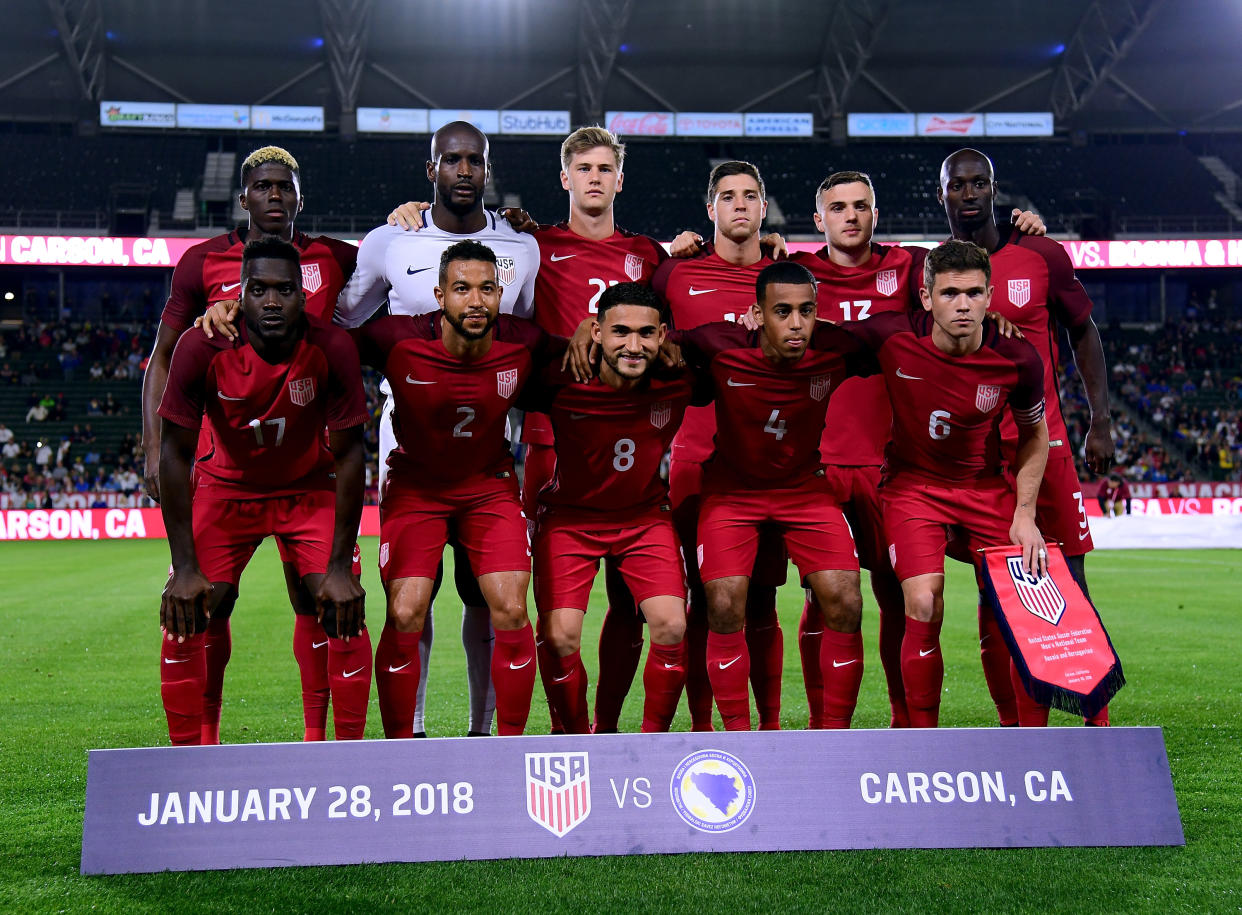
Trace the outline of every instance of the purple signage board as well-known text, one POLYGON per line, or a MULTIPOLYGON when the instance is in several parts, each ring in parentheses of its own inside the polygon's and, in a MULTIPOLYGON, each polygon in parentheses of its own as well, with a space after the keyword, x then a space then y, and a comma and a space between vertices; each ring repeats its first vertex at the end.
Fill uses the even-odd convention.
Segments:
POLYGON ((1157 728, 1054 728, 1046 729, 967 729, 570 736, 99 750, 90 751, 81 870, 89 874, 385 862, 694 852, 893 848, 1178 845, 1184 841, 1161 730, 1157 728))

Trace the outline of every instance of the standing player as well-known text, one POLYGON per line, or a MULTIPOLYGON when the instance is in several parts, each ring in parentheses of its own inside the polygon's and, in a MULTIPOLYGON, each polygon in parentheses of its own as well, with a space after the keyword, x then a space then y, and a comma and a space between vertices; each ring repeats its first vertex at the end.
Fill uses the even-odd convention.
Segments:
MULTIPOLYGON (((707 214, 714 224, 713 252, 697 258, 666 260, 654 277, 653 287, 669 304, 674 326, 683 330, 722 320, 735 321, 752 308, 757 277, 772 261, 761 253, 759 231, 766 212, 765 189, 757 168, 749 162, 731 161, 716 165, 709 178, 707 214)), ((780 690, 783 659, 783 636, 776 614, 776 589, 785 579, 785 559, 779 538, 765 532, 748 593, 746 637, 752 662, 751 672, 761 729, 779 729, 780 690)), ((704 463, 712 455, 717 417, 710 408, 691 407, 673 444, 669 478, 675 521, 683 547, 700 542, 697 533, 704 463)), ((694 731, 711 730, 711 686, 706 665, 707 603, 693 556, 686 556, 691 609, 687 635, 688 661, 686 692, 694 731)))
POLYGON ((817 598, 829 627, 841 635, 845 658, 831 639, 824 639, 821 663, 826 708, 839 709, 839 726, 848 727, 862 677, 861 610, 858 561, 849 527, 826 483, 819 452, 828 398, 847 376, 873 371, 873 360, 847 332, 832 324, 816 321, 816 282, 805 267, 787 261, 767 266, 757 277, 755 291, 761 329, 752 331, 723 321, 672 335, 688 362, 711 379, 715 402, 717 449, 703 468, 702 499, 698 520, 697 559, 708 602, 707 669, 726 730, 749 730, 750 710, 747 683, 751 656, 742 630, 746 615, 747 594, 763 527, 779 532, 804 581, 817 598))
POLYGON ((685 582, 679 544, 672 523, 667 489, 658 469, 694 391, 689 372, 664 372, 656 361, 667 330, 661 301, 647 286, 626 282, 603 291, 592 331, 600 350, 599 374, 584 383, 576 383, 570 373, 559 368, 544 378, 531 405, 546 407, 557 439, 553 478, 539 491, 534 553, 536 598, 548 651, 541 652, 545 689, 562 725, 571 733, 587 733, 586 672, 580 657, 581 632, 591 587, 601 559, 613 561, 651 630, 651 646, 643 676, 645 695, 642 731, 668 731, 685 679, 685 582))
MULTIPOLYGON (((992 298, 991 308, 1018 326, 1039 352, 1043 365, 1050 450, 1038 501, 1040 530, 1061 544, 1069 567, 1086 592, 1085 555, 1094 547, 1065 422, 1061 413, 1056 372, 1059 326, 1067 330, 1092 414, 1085 444, 1087 465, 1096 474, 1106 473, 1113 460, 1106 366, 1099 332, 1091 316, 1092 304, 1075 275, 1069 257, 1058 243, 1046 238, 1024 236, 1009 228, 1003 233, 996 224, 993 207, 995 191, 994 170, 989 158, 975 149, 961 149, 944 159, 937 195, 945 209, 953 238, 974 241, 990 254, 993 284, 1000 292, 992 298)), ((1012 724, 1016 715, 1008 685, 1009 654, 990 609, 980 597, 979 609, 981 652, 985 674, 1002 723, 1012 724)), ((1007 457, 1013 462, 1020 429, 1008 419, 1001 428, 1007 457)), ((1107 725, 1107 707, 1087 723, 1107 725)))
POLYGON ((442 311, 415 316, 397 315, 372 322, 354 331, 365 361, 382 371, 391 386, 394 411, 392 427, 397 446, 392 452, 381 508, 380 572, 388 595, 387 620, 376 654, 376 679, 386 736, 412 737, 421 666, 418 647, 443 551, 452 531, 466 554, 490 614, 496 641, 489 672, 495 688, 499 734, 522 734, 528 715, 536 670, 534 636, 527 617, 526 598, 530 569, 526 522, 522 513, 513 461, 505 436, 507 414, 534 369, 562 351, 534 323, 500 314, 502 286, 498 279, 495 253, 475 240, 465 240, 448 247, 440 256, 435 294, 442 311))
MULTIPOLYGON (((515 231, 505 219, 483 207, 483 192, 490 175, 488 138, 471 124, 458 121, 444 126, 434 134, 425 173, 435 189, 426 227, 414 234, 387 224, 370 231, 359 247, 357 270, 338 301, 335 320, 346 327, 358 327, 387 303, 390 314, 414 316, 439 311, 436 294, 438 263, 443 250, 466 237, 475 240, 495 251, 504 314, 530 317, 540 253, 532 237, 515 231)), ((458 590, 463 602, 462 639, 467 658, 470 698, 470 734, 490 733, 494 701, 489 680, 492 646, 489 612, 462 551, 455 550, 455 571, 458 590)), ((386 396, 380 427, 379 475, 382 501, 388 469, 387 458, 397 443, 392 429, 393 392, 388 381, 381 388, 386 396)), ((428 670, 433 627, 429 624, 422 628, 421 670, 428 670)), ((420 686, 414 732, 424 735, 423 708, 426 680, 420 686)))
POLYGON ((207 668, 204 645, 207 619, 236 600, 239 576, 261 541, 271 533, 283 544, 313 599, 328 638, 328 670, 337 739, 362 738, 370 689, 371 645, 363 624, 363 592, 352 572, 352 553, 362 507, 364 456, 362 431, 367 415, 357 355, 345 333, 305 317, 298 249, 286 241, 268 238, 251 241, 244 249, 240 273, 243 326, 235 344, 193 330, 183 335, 175 350, 160 408, 162 506, 172 557, 172 571, 161 602, 162 644, 161 691, 174 744, 205 743, 202 719, 207 668), (204 415, 213 450, 195 465, 197 483, 191 491, 191 467, 204 415))
MULTIPOLYGON (((253 151, 242 163, 240 204, 249 216, 248 226, 210 239, 189 249, 174 269, 171 294, 163 312, 143 384, 142 401, 146 491, 153 500, 159 502, 160 425, 157 412, 165 387, 171 357, 179 336, 214 302, 237 301, 242 253, 247 240, 271 235, 292 243, 299 250, 307 314, 328 322, 338 295, 353 270, 357 251, 353 245, 325 236, 312 238, 294 229, 294 222, 303 205, 298 162, 284 149, 270 145, 253 151)), ((323 740, 329 699, 328 672, 328 639, 317 619, 314 604, 290 555, 280 546, 286 582, 295 617, 293 648, 301 679, 306 740, 323 740)), ((216 608, 208 627, 206 640, 207 682, 203 716, 204 743, 218 743, 223 675, 231 653, 230 618, 233 604, 230 598, 216 608)), ((199 456, 207 454, 209 442, 200 443, 199 456)))
MULTIPOLYGON (((950 240, 927 255, 921 297, 925 312, 912 314, 888 313, 850 325, 850 331, 872 349, 880 361, 893 412, 893 430, 881 492, 890 557, 903 590, 907 615, 901 665, 911 726, 932 727, 937 725, 944 668, 939 639, 943 618, 944 561, 949 527, 964 540, 977 569, 977 549, 1011 542, 1022 546, 1025 567, 1042 574, 1045 563, 1044 543, 1035 521, 1035 501, 1049 451, 1044 411, 1043 370, 1038 352, 1024 339, 1005 339, 984 317, 992 291, 987 253, 972 243, 950 240), (1018 426, 1013 484, 1002 474, 1001 421, 1010 410, 1018 426)), ((1036 705, 1020 690, 1019 720, 1024 724, 1047 723, 1047 708, 1036 705)))

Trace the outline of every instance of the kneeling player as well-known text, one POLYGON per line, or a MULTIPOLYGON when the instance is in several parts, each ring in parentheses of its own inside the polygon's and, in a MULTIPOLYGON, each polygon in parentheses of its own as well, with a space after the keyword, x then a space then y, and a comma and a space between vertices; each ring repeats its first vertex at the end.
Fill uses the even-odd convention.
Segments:
POLYGON ((199 744, 206 672, 204 632, 213 609, 234 596, 243 569, 264 537, 274 535, 297 564, 299 574, 315 601, 329 641, 328 670, 337 739, 361 739, 370 689, 371 647, 363 622, 363 591, 352 574, 352 553, 362 507, 364 457, 362 431, 367 415, 357 354, 345 332, 306 318, 298 250, 285 241, 266 237, 249 243, 243 252, 241 274, 242 332, 235 344, 191 328, 177 343, 159 413, 163 417, 160 460, 161 504, 172 556, 172 571, 161 601, 162 644, 161 689, 173 744, 199 744), (204 414, 215 448, 196 465, 197 481, 191 498, 190 469, 204 414))
POLYGON ((578 384, 566 370, 550 371, 532 393, 530 407, 550 414, 555 437, 554 475, 538 494, 539 511, 534 544, 535 592, 544 643, 540 663, 549 700, 568 733, 588 733, 585 669, 580 658, 581 633, 591 587, 601 559, 614 563, 647 622, 652 640, 643 676, 645 695, 642 731, 668 731, 685 681, 685 580, 679 544, 673 527, 667 488, 659 474, 660 463, 692 399, 693 385, 688 371, 666 371, 656 360, 667 331, 662 302, 649 288, 634 282, 611 287, 601 295, 592 331, 602 355, 598 376, 578 384))
MULTIPOLYGON (((1005 339, 985 316, 991 295, 989 258, 984 250, 971 243, 952 239, 927 255, 921 292, 924 313, 882 314, 849 327, 851 332, 867 343, 880 360, 895 418, 881 494, 891 559, 903 589, 907 620, 900 661, 910 719, 913 727, 936 727, 944 669, 938 638, 943 619, 944 559, 949 529, 964 539, 977 568, 980 548, 1011 543, 1023 546, 1025 567, 1042 574, 1045 563, 1044 542, 1035 523, 1036 499, 1048 454, 1048 434, 1044 416, 1043 369, 1037 350, 1024 339, 1005 339), (1017 423, 1019 440, 1015 464, 1016 494, 1002 473, 1000 424, 1008 406, 1017 423)), ((1048 711, 1028 698, 1014 671, 1020 724, 1045 724, 1048 711)))

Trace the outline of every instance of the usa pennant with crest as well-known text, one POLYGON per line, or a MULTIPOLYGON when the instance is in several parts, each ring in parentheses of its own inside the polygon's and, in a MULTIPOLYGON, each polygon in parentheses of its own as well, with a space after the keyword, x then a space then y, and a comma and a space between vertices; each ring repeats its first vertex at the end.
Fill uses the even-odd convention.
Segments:
POLYGON ((497 388, 497 392, 500 397, 508 399, 514 394, 517 386, 519 373, 517 369, 511 369, 496 372, 497 388))
POLYGON ((1009 302, 1019 309, 1029 303, 1031 290, 1031 281, 1028 279, 1012 279, 1008 281, 1007 288, 1009 302))
POLYGON ((977 388, 976 399, 976 408, 982 413, 987 413, 996 408, 999 403, 1002 390, 1001 386, 980 384, 977 388))
POLYGON ((1121 664, 1096 610, 1071 573, 1057 544, 1047 544, 1047 574, 1039 577, 1023 568, 1021 547, 1012 545, 985 549, 982 567, 985 591, 1028 694, 1038 702, 1075 715, 1090 717, 1106 706, 1125 682, 1121 664))
POLYGON ((306 263, 301 265, 302 281, 303 289, 306 294, 311 295, 319 291, 322 286, 322 275, 319 263, 306 263))
POLYGON ((626 255, 624 269, 627 276, 632 281, 638 282, 642 276, 645 262, 643 258, 636 254, 628 253, 626 255))
POLYGON ((878 272, 876 276, 876 290, 882 295, 887 296, 891 296, 896 292, 899 282, 896 269, 886 269, 878 272))
POLYGON ((527 812, 531 819, 558 837, 562 837, 588 817, 591 811, 591 799, 589 769, 589 754, 585 752, 563 752, 559 753, 525 753, 527 812))
POLYGON ((496 257, 497 276, 499 281, 504 287, 512 284, 516 276, 516 270, 515 259, 512 257, 496 257))
POLYGON ((652 404, 650 411, 650 422, 657 429, 662 428, 671 420, 672 405, 670 401, 665 400, 652 404))
POLYGON ((307 406, 313 401, 315 394, 314 378, 303 378, 289 381, 288 387, 291 401, 298 406, 307 406))

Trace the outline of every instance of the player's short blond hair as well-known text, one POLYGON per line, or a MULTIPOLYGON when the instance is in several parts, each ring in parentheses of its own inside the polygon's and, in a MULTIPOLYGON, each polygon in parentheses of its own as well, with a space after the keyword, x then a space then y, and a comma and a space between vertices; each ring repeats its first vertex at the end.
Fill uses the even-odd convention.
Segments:
POLYGON ((563 169, 568 171, 573 156, 598 147, 606 147, 612 150, 615 157, 618 171, 622 171, 625 157, 625 145, 619 141, 615 134, 601 126, 588 126, 579 128, 568 135, 562 144, 560 156, 563 169))
POLYGON ((240 173, 242 184, 245 185, 249 173, 254 169, 266 164, 278 164, 289 168, 296 176, 300 177, 300 169, 296 160, 286 149, 273 145, 269 145, 257 149, 251 152, 242 163, 240 173))

